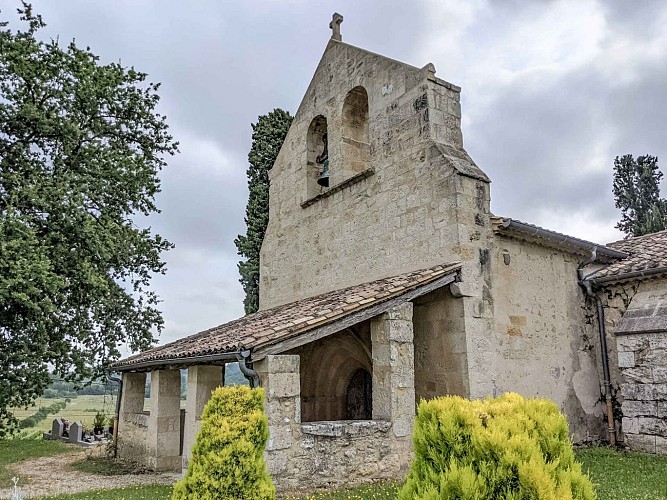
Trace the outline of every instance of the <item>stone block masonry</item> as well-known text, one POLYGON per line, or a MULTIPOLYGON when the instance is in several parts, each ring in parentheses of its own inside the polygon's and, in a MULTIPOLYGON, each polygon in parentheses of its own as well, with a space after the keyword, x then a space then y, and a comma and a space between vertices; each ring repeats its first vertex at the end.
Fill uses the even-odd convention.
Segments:
POLYGON ((180 370, 156 370, 151 372, 150 413, 148 417, 148 430, 146 441, 148 456, 148 468, 157 471, 163 471, 180 470, 182 465, 182 458, 180 452, 181 419, 180 404, 180 370))
POLYGON ((413 304, 408 302, 396 307, 371 321, 371 331, 373 371, 373 419, 393 422, 393 433, 398 439, 411 435, 415 413, 414 363, 413 324, 413 304))
POLYGON ((622 423, 626 444, 632 449, 649 453, 667 454, 667 332, 627 335, 619 335, 616 340, 618 355, 619 369, 624 380, 621 385, 623 422, 622 423))

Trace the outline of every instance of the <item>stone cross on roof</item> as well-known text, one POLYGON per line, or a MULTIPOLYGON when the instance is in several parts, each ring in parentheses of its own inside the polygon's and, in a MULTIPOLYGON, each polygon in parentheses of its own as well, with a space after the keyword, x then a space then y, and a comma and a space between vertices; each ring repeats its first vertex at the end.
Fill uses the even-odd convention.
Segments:
POLYGON ((331 38, 338 41, 342 41, 342 37, 340 29, 340 25, 343 21, 343 16, 337 13, 333 13, 332 20, 329 25, 329 28, 332 29, 332 36, 331 38))

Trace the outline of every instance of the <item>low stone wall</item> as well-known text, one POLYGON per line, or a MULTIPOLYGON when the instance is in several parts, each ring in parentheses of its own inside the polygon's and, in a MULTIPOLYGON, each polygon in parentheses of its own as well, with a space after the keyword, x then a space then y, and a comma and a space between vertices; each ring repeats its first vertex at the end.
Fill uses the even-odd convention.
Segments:
POLYGON ((274 482, 280 490, 311 488, 345 487, 384 480, 404 478, 407 473, 411 456, 411 448, 409 439, 397 439, 393 432, 390 421, 360 421, 313 422, 301 424, 298 435, 293 437, 290 447, 282 448, 280 443, 273 442, 267 449, 266 458, 274 482))
POLYGON ((667 454, 667 333, 649 333, 617 336, 618 365, 623 379, 621 386, 623 421, 623 430, 625 437, 625 442, 631 449, 651 453, 667 454))

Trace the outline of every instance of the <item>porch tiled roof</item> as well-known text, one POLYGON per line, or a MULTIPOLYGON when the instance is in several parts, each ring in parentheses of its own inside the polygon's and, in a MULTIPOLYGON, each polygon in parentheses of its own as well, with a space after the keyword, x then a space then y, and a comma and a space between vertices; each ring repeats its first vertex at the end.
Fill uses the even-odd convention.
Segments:
POLYGON ((609 243, 607 246, 627 253, 629 256, 598 271, 594 274, 593 279, 618 277, 620 279, 625 275, 632 273, 640 273, 644 271, 659 270, 661 267, 667 269, 667 230, 663 230, 658 232, 638 237, 631 238, 609 243))
POLYGON ((170 360, 238 351, 242 349, 254 349, 292 338, 356 312, 366 309, 402 295, 415 289, 429 284, 442 277, 456 273, 460 268, 460 264, 447 264, 407 273, 329 292, 251 314, 241 318, 161 346, 153 348, 111 364, 108 369, 130 370, 135 366, 162 360, 170 360))

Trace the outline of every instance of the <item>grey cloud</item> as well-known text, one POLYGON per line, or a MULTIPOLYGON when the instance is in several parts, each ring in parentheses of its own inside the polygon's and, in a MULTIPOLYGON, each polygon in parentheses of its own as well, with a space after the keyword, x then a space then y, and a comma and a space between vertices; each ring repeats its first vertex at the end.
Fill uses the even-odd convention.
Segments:
MULTIPOLYGON (((163 191, 157 200, 163 213, 148 219, 154 229, 178 245, 166 255, 169 273, 154 280, 168 325, 161 340, 166 341, 231 320, 243 313, 234 237, 245 229, 243 220, 246 197, 246 158, 251 142, 250 123, 277 106, 295 112, 329 38, 328 24, 334 9, 344 15, 343 38, 346 42, 419 66, 433 61, 441 77, 463 86, 466 149, 492 179, 493 211, 540 224, 545 211, 586 213, 597 226, 608 225, 614 218, 610 168, 614 156, 628 152, 665 155, 665 62, 640 69, 638 82, 624 88, 610 80, 604 64, 555 73, 550 81, 527 76, 507 86, 489 76, 488 81, 474 80, 481 63, 478 57, 504 46, 516 28, 538 16, 556 2, 494 1, 478 12, 455 48, 443 27, 447 17, 468 6, 465 2, 451 4, 451 12, 438 11, 427 1, 326 2, 298 1, 277 2, 153 1, 116 0, 111 2, 33 0, 48 24, 48 33, 65 43, 73 38, 90 48, 106 62, 119 60, 149 74, 150 80, 163 82, 161 107, 181 144, 182 154, 170 160, 162 175, 163 191), (442 37, 445 53, 461 56, 455 61, 422 51, 434 36, 442 37), (604 156, 609 172, 591 163, 594 154, 604 156)), ((600 3, 612 32, 625 36, 634 44, 652 40, 662 32, 656 20, 663 3, 614 1, 600 3)), ((532 48, 512 46, 497 55, 512 70, 522 69, 532 48)), ((7 2, 2 11, 13 9, 19 2, 7 2)), ((615 40, 602 40, 605 48, 615 40)))

